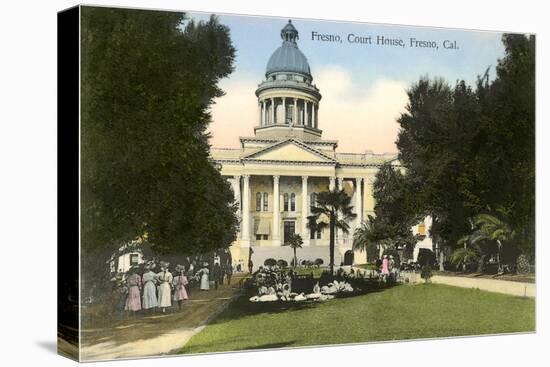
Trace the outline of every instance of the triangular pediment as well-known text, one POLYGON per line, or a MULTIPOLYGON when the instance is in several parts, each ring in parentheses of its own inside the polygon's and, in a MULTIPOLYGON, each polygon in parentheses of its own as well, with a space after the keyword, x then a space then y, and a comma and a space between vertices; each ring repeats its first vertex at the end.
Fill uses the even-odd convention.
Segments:
POLYGON ((309 162, 316 163, 330 163, 335 162, 335 160, 313 148, 310 147, 306 144, 294 139, 290 139, 278 142, 242 158, 246 160, 267 161, 309 162))

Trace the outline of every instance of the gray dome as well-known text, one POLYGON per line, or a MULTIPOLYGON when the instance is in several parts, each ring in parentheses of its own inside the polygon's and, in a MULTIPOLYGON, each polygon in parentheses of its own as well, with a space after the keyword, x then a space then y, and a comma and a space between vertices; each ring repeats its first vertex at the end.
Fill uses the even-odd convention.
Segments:
POLYGON ((311 77, 310 67, 306 57, 304 55, 298 48, 296 41, 298 38, 298 32, 289 19, 289 23, 281 30, 281 37, 283 40, 283 44, 273 53, 268 62, 266 70, 266 78, 270 73, 281 72, 290 72, 302 74, 311 77))
POLYGON ((281 47, 280 47, 273 53, 268 62, 266 70, 266 76, 275 72, 291 72, 303 74, 311 76, 309 63, 303 53, 298 49, 297 45, 290 42, 285 41, 281 47))

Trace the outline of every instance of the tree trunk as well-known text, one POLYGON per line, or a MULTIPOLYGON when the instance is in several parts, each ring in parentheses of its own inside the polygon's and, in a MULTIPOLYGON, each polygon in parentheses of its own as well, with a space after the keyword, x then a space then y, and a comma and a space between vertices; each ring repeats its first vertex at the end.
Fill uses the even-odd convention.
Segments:
POLYGON ((502 244, 500 240, 497 240, 498 247, 497 252, 497 256, 498 274, 502 274, 503 272, 503 271, 500 259, 500 255, 502 244))
POLYGON ((296 248, 293 249, 294 253, 294 266, 296 267, 298 266, 297 262, 296 249, 296 248))
POLYGON ((330 232, 329 241, 330 261, 330 265, 329 263, 331 275, 335 274, 334 273, 334 260, 335 238, 335 222, 334 213, 332 213, 330 217, 330 232))

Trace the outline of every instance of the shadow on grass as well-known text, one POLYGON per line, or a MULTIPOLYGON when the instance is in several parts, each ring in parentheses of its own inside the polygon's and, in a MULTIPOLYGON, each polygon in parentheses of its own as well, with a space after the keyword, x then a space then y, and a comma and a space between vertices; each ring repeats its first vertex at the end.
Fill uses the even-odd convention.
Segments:
POLYGON ((387 285, 383 287, 379 287, 375 285, 363 286, 363 289, 354 292, 350 294, 343 294, 332 300, 321 301, 315 300, 299 302, 286 302, 282 301, 264 302, 252 302, 248 299, 257 294, 252 290, 246 291, 237 299, 229 305, 230 306, 209 324, 211 325, 219 325, 230 321, 234 321, 246 317, 262 314, 274 314, 284 312, 291 312, 315 308, 327 302, 333 302, 339 299, 349 298, 382 292, 395 286, 396 285, 387 285))
POLYGON ((264 344, 256 346, 252 346, 243 348, 243 349, 248 350, 261 350, 265 349, 282 348, 293 345, 296 341, 297 340, 293 340, 291 341, 284 342, 272 343, 264 344))

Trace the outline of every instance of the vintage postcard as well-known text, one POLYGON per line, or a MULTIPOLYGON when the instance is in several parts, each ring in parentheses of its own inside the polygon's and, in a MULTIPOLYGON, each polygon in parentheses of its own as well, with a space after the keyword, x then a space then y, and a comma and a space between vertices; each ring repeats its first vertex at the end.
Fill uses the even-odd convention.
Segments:
POLYGON ((59 235, 59 353, 81 361, 357 343, 528 332, 535 332, 535 35, 498 32, 242 15, 81 6, 59 13, 59 43, 60 53, 59 135, 60 171, 74 170, 74 180, 59 182, 61 224, 71 230, 59 235))

